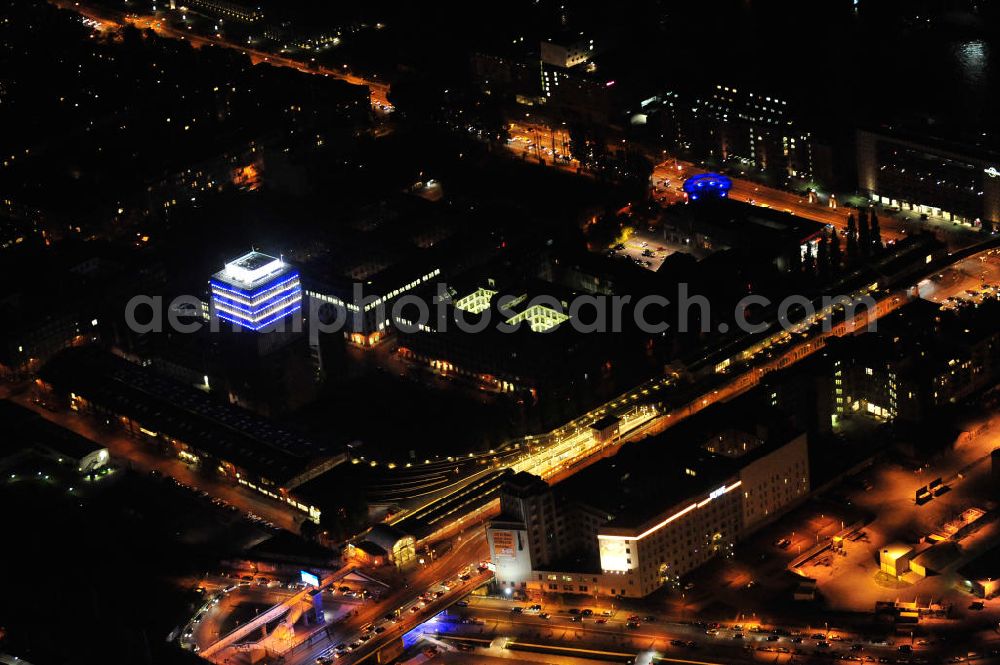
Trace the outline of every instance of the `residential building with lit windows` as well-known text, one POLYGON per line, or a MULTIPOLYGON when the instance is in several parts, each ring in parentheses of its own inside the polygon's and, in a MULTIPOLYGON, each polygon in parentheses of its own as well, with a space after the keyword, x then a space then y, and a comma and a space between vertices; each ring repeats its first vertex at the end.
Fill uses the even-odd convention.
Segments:
POLYGON ((948 141, 925 136, 915 137, 904 131, 891 128, 881 128, 876 130, 858 130, 857 135, 857 153, 858 187, 873 201, 887 207, 912 211, 933 219, 953 221, 975 226, 1000 224, 1000 153, 984 147, 948 141))
POLYGON ((798 126, 786 100, 743 87, 720 84, 702 94, 693 95, 687 102, 672 105, 664 118, 668 146, 678 148, 694 157, 725 165, 798 179, 808 179, 814 177, 813 138, 810 132, 798 126))
POLYGON ((475 53, 472 57, 472 70, 480 88, 484 93, 513 101, 520 105, 536 107, 551 117, 606 123, 616 118, 628 106, 622 102, 625 76, 629 73, 604 61, 598 62, 595 40, 588 35, 566 32, 529 44, 517 39, 506 53, 475 53))
POLYGON ((487 529, 498 585, 509 593, 554 592, 641 598, 668 584, 675 584, 685 575, 715 557, 729 555, 735 543, 806 498, 810 490, 807 435, 783 424, 722 430, 705 437, 705 426, 718 421, 717 415, 693 424, 685 423, 653 439, 627 445, 614 455, 549 488, 542 480, 522 473, 507 481, 501 491, 501 514, 487 529))
POLYGON ((946 310, 929 301, 915 300, 891 316, 880 320, 878 331, 832 340, 828 343, 830 382, 830 399, 834 424, 845 418, 865 417, 880 421, 896 421, 918 423, 941 409, 961 402, 979 391, 994 385, 1000 375, 1000 333, 994 324, 1000 314, 1000 300, 987 299, 979 304, 969 304, 946 310))

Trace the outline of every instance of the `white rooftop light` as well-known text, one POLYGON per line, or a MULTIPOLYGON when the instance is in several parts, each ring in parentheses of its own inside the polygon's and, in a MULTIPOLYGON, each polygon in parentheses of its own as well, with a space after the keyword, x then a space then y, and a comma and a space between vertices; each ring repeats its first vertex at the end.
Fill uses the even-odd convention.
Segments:
POLYGON ((256 251, 252 251, 247 254, 225 265, 224 274, 229 278, 247 284, 251 284, 260 279, 281 269, 284 265, 282 260, 256 251))

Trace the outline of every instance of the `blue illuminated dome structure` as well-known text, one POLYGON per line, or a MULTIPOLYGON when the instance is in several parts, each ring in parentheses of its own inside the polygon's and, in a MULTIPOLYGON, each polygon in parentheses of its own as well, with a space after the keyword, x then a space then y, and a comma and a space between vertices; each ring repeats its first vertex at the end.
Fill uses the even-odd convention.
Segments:
POLYGON ((255 251, 251 252, 226 264, 223 270, 213 275, 210 281, 213 310, 220 319, 253 331, 261 331, 300 310, 302 301, 302 289, 298 271, 280 259, 255 251))
POLYGON ((727 198, 733 182, 727 177, 723 175, 715 173, 703 173, 691 177, 684 181, 682 188, 688 196, 690 200, 697 200, 701 198, 727 198))

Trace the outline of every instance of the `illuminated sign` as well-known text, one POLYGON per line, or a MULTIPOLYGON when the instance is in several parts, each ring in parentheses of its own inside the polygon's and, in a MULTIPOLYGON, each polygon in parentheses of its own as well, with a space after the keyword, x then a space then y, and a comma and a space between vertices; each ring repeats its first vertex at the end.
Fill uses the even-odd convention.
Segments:
POLYGON ((320 581, 318 577, 314 574, 308 572, 304 570, 300 570, 300 578, 302 582, 308 585, 316 587, 320 587, 320 581))
POLYGON ((704 195, 715 198, 726 198, 732 186, 732 181, 726 176, 715 173, 703 173, 691 177, 684 181, 682 188, 690 200, 696 200, 704 195))
POLYGON ((514 534, 509 531, 493 531, 493 553, 494 557, 502 557, 515 558, 514 539, 514 534))
POLYGON ((993 166, 984 169, 984 173, 991 178, 995 178, 1000 177, 1000 170, 993 166))
POLYGON ((714 499, 719 497, 726 493, 726 489, 725 484, 723 486, 711 492, 708 499, 714 499))

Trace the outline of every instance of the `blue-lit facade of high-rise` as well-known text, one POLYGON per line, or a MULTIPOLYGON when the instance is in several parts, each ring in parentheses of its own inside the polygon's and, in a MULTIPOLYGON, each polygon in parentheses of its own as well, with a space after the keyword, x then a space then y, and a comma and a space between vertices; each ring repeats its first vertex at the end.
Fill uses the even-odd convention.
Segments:
POLYGON ((220 319, 252 331, 264 331, 302 309, 302 290, 298 270, 279 259, 259 252, 253 251, 225 265, 224 269, 212 276, 210 283, 213 312, 220 319))

